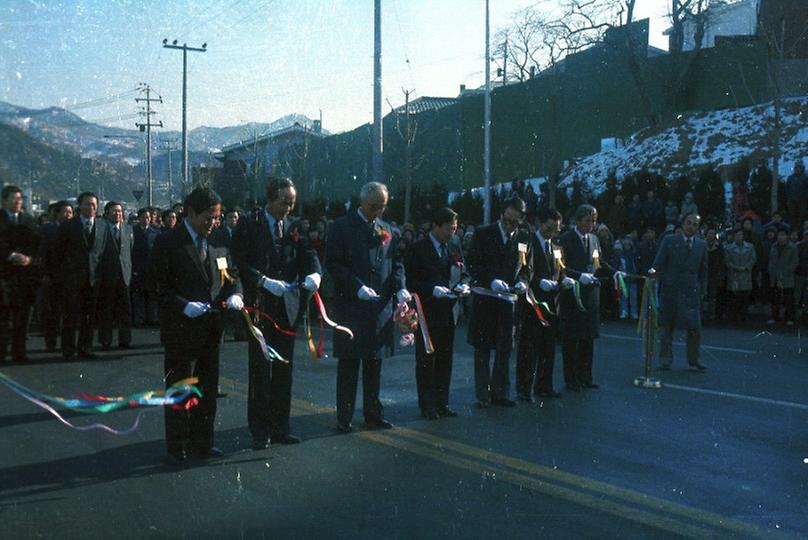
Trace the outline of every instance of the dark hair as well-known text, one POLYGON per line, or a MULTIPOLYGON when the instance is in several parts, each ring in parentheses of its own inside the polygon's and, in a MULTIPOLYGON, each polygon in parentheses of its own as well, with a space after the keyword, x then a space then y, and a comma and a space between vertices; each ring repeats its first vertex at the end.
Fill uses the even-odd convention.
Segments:
POLYGON ((558 221, 562 221, 562 215, 556 209, 552 208, 540 208, 537 214, 537 223, 544 223, 549 220, 558 221))
POLYGON ((580 220, 588 216, 593 215, 597 215, 597 211, 595 207, 591 205, 587 204, 582 204, 576 209, 575 216, 576 221, 580 220))
POLYGON ((138 209, 137 213, 137 217, 139 218, 144 214, 149 213, 149 209, 147 207, 143 207, 143 208, 138 209))
POLYGON ((11 194, 22 193, 22 190, 18 186, 14 185, 7 185, 2 188, 1 196, 3 200, 7 199, 11 194))
POLYGON ((166 221, 169 215, 173 213, 176 217, 177 212, 172 209, 167 209, 162 212, 161 216, 163 221, 166 221))
POLYGON ((77 201, 77 205, 81 205, 84 199, 90 197, 92 197, 96 199, 96 203, 98 200, 98 198, 96 194, 92 192, 86 191, 88 192, 83 192, 78 196, 77 201))
POLYGON ((239 215, 243 214, 242 210, 240 208, 236 206, 237 207, 232 207, 227 209, 224 213, 225 217, 229 214, 234 212, 239 214, 239 215))
POLYGON ((268 177, 269 182, 266 191, 266 196, 268 201, 273 201, 277 200, 280 191, 289 188, 295 189, 295 186, 291 179, 274 177, 268 177))
POLYGON ((511 208, 516 210, 522 214, 525 214, 527 209, 525 203, 519 196, 514 196, 509 199, 506 202, 502 212, 504 213, 507 209, 511 208))
POLYGON ((221 203, 221 199, 217 193, 210 188, 202 187, 198 187, 191 192, 185 199, 183 204, 186 209, 192 209, 197 214, 201 213, 221 203))
POLYGON ((48 212, 52 212, 55 214, 61 213, 63 209, 69 205, 68 201, 64 200, 61 200, 56 202, 49 205, 48 212))
POLYGON ((441 226, 447 223, 451 223, 457 220, 458 216, 457 212, 448 207, 439 208, 433 212, 432 221, 433 225, 441 226))
POLYGON ((117 205, 121 206, 123 211, 123 206, 121 203, 114 201, 109 201, 104 207, 104 214, 106 215, 112 207, 117 205))

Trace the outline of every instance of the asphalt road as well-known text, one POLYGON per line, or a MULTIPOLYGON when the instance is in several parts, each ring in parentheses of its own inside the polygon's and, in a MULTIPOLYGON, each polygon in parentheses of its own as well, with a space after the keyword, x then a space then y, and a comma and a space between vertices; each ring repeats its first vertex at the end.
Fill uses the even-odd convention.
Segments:
MULTIPOLYGON (((805 390, 808 360, 795 329, 711 327, 704 331, 702 355, 708 373, 688 371, 680 343, 673 371, 662 373, 663 389, 638 389, 631 382, 643 373, 639 339, 630 323, 607 323, 596 345, 595 378, 602 388, 512 409, 474 407, 472 356, 462 328, 458 333, 451 403, 461 416, 433 421, 418 418, 412 351, 383 361, 382 395, 386 416, 397 428, 386 432, 361 430, 361 410, 356 413, 354 434, 344 435, 334 432, 335 359, 311 361, 301 341, 297 346, 292 427, 305 443, 253 452, 246 424, 246 343, 227 341, 222 352, 222 387, 230 396, 218 401, 216 444, 228 453, 222 461, 196 462, 179 472, 164 464, 163 419, 158 409, 143 414, 138 431, 126 436, 71 430, 4 387, 0 389, 0 535, 4 538, 322 538, 523 538, 808 537, 808 395, 805 390)), ((102 353, 98 360, 68 364, 38 351, 43 343, 34 337, 32 364, 2 366, 5 374, 37 390, 62 396, 76 392, 122 394, 161 386, 162 354, 156 330, 137 330, 135 351, 102 353)), ((78 425, 101 421, 122 428, 132 425, 134 411, 101 415, 67 415, 78 425)), ((556 368, 556 388, 562 389, 560 355, 556 368)))

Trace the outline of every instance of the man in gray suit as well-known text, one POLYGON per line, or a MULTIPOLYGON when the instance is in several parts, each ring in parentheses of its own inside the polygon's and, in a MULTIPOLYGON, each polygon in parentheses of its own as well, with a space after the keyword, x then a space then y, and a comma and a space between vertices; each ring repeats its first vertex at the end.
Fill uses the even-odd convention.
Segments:
POLYGON ((674 329, 678 328, 686 331, 687 359, 691 368, 704 372, 708 368, 699 362, 700 334, 701 330, 700 303, 707 290, 707 257, 706 242, 697 236, 701 217, 697 214, 691 213, 685 217, 682 227, 682 234, 665 236, 660 244, 653 266, 649 271, 649 275, 658 277, 660 281, 660 357, 663 370, 669 370, 673 359, 672 348, 672 341, 674 329))
POLYGON ((132 276, 133 231, 130 225, 124 223, 124 214, 122 205, 114 200, 106 203, 103 221, 109 229, 111 241, 107 243, 101 266, 99 305, 99 341, 103 351, 111 348, 113 333, 113 324, 118 323, 118 345, 120 349, 129 349, 131 345, 131 334, 132 318, 129 288, 132 276))

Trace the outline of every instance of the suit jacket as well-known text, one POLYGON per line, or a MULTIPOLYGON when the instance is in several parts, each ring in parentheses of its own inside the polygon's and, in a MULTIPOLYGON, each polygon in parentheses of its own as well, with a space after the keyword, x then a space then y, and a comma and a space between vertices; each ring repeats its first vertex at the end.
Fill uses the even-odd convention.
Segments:
MULTIPOLYGON (((562 253, 561 247, 552 240, 548 240, 551 248, 550 256, 547 254, 536 234, 531 235, 532 250, 531 278, 529 286, 536 300, 541 303, 545 302, 557 313, 556 305, 560 291, 543 291, 539 284, 543 278, 560 284, 563 274, 559 259, 562 253)), ((540 324, 531 306, 522 298, 520 303, 523 321, 533 324, 540 324)), ((551 329, 556 330, 556 315, 551 315, 543 310, 542 313, 551 324, 551 329)))
POLYGON ((95 219, 93 230, 89 238, 85 235, 80 216, 77 215, 60 226, 56 240, 56 260, 60 263, 64 283, 66 287, 80 288, 87 285, 94 286, 99 282, 101 262, 110 236, 109 230, 105 222, 100 218, 95 219))
POLYGON ((151 274, 157 285, 160 301, 161 342, 167 346, 193 347, 203 342, 202 336, 220 335, 222 331, 222 304, 230 295, 242 292, 241 284, 227 248, 214 236, 208 237, 208 256, 204 266, 199 256, 195 245, 185 226, 180 225, 159 236, 156 240, 152 257, 151 274), (214 308, 204 315, 192 319, 182 314, 186 304, 192 301, 208 303, 214 308), (228 270, 236 282, 230 283, 222 279, 216 264, 223 258, 228 270))
MULTIPOLYGON (((133 231, 133 249, 132 253, 133 275, 133 280, 138 283, 144 283, 149 269, 150 263, 151 249, 149 243, 150 230, 144 231, 138 223, 132 227, 133 231)), ((176 228, 181 224, 178 224, 176 228)))
MULTIPOLYGON (((600 283, 596 280, 593 285, 587 286, 580 285, 581 302, 586 311, 582 311, 578 306, 572 288, 561 291, 560 298, 559 315, 563 337, 571 339, 592 339, 599 336, 600 316, 600 283)), ((574 227, 560 236, 558 243, 561 247, 565 268, 565 273, 577 281, 582 273, 595 274, 594 260, 593 256, 597 251, 601 265, 606 265, 597 235, 593 233, 588 233, 588 252, 574 227)))
POLYGON ((340 331, 334 334, 334 355, 343 358, 377 358, 383 345, 392 345, 393 336, 392 313, 395 292, 405 287, 405 274, 403 262, 390 226, 378 218, 374 230, 353 210, 346 215, 334 221, 329 228, 326 245, 325 266, 334 283, 335 293, 332 318, 337 322, 352 329, 355 337, 352 341, 340 331), (374 301, 363 301, 358 299, 357 292, 364 285, 375 290, 381 299, 374 301))
MULTIPOLYGON (((231 253, 240 275, 245 292, 246 303, 257 305, 263 310, 268 309, 275 314, 283 312, 283 298, 275 296, 259 286, 258 282, 262 276, 292 283, 299 283, 309 274, 322 272, 318 257, 305 238, 297 233, 285 233, 281 241, 280 252, 276 248, 265 212, 259 209, 252 217, 245 216, 241 219, 232 238, 231 253)), ((229 242, 230 236, 224 227, 219 233, 224 242, 229 242)), ((301 289, 301 293, 309 294, 301 289)), ((295 320, 288 323, 295 324, 295 320)))
MULTIPOLYGON (((111 285, 115 283, 117 279, 122 279, 127 287, 130 285, 132 276, 132 256, 134 240, 132 227, 122 222, 119 242, 116 242, 110 228, 110 238, 105 251, 102 265, 101 278, 102 285, 111 285)), ((110 226, 108 222, 102 218, 101 220, 109 230, 110 226)))
MULTIPOLYGON (((498 221, 490 225, 476 228, 468 256, 469 273, 479 286, 489 288, 493 279, 500 279, 512 286, 519 280, 529 284, 533 257, 532 247, 528 233, 521 229, 514 232, 507 243, 503 243, 498 221), (524 264, 521 264, 520 249, 524 250, 524 264)), ((476 348, 495 349, 503 352, 509 350, 513 347, 515 304, 490 297, 474 294, 472 300, 472 310, 468 333, 468 343, 476 348)))
POLYGON ((453 308, 457 300, 444 298, 438 299, 433 296, 432 291, 435 286, 441 286, 451 288, 464 278, 465 274, 463 257, 459 246, 451 241, 447 243, 448 256, 445 261, 441 259, 429 235, 415 243, 407 250, 405 264, 408 291, 419 294, 429 327, 439 327, 454 326, 453 308))
POLYGON ((701 298, 707 291, 708 256, 706 242, 700 238, 694 238, 692 248, 688 249, 683 234, 665 235, 660 244, 653 266, 656 271, 660 285, 660 324, 685 329, 699 329, 701 325, 701 298))
POLYGON ((41 276, 40 244, 41 238, 33 217, 19 212, 17 224, 13 223, 5 210, 0 210, 0 306, 9 306, 20 307, 32 305, 41 276), (12 264, 8 259, 12 253, 19 253, 29 256, 32 260, 30 265, 25 267, 12 264))

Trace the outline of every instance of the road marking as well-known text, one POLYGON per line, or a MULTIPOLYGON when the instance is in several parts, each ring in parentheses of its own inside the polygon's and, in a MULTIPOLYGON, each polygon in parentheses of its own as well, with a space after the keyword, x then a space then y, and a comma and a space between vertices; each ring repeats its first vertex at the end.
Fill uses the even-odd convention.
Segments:
MULTIPOLYGON (((391 431, 355 431, 355 436, 409 452, 478 474, 493 474, 500 479, 517 486, 522 487, 650 527, 687 537, 698 538, 717 533, 759 538, 777 536, 778 531, 772 532, 711 512, 694 508, 603 482, 559 470, 408 428, 398 427, 391 431)), ((334 414, 336 408, 298 399, 292 399, 292 407, 298 411, 319 414, 334 414)), ((246 387, 243 383, 225 378, 230 385, 246 387)))
MULTIPOLYGON (((724 352, 731 352, 745 354, 757 354, 758 351, 746 349, 733 348, 713 346, 705 345, 701 345, 700 348, 724 352)), ((613 339, 632 341, 641 341, 641 337, 626 336, 614 334, 600 334, 601 337, 613 339)), ((678 346, 685 346, 687 343, 677 342, 672 343, 678 346)))
POLYGON ((784 406, 801 410, 808 410, 808 404, 799 403, 753 396, 715 390, 680 385, 663 382, 663 388, 670 388, 698 393, 727 397, 761 403, 784 406))

